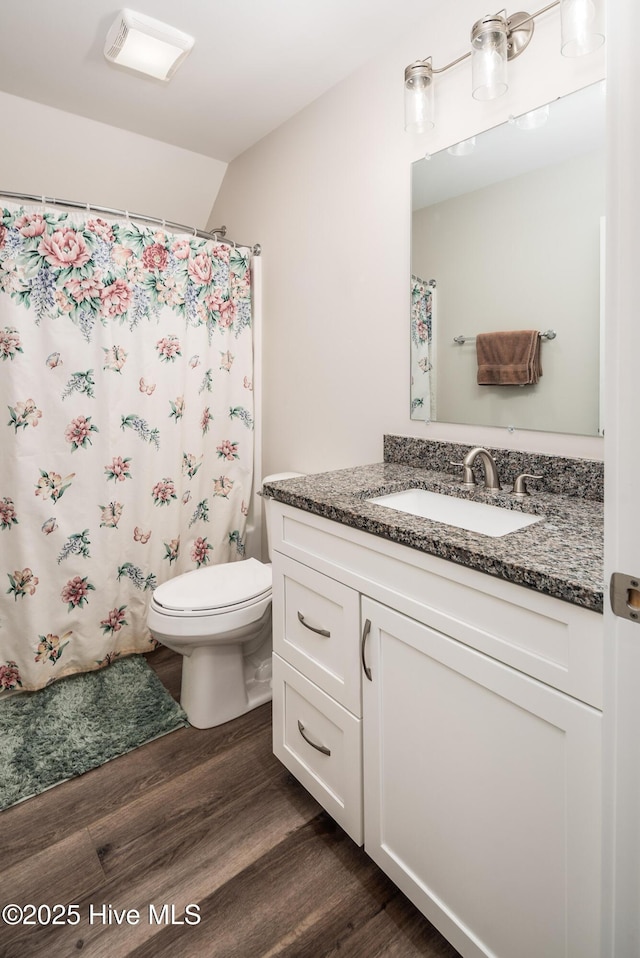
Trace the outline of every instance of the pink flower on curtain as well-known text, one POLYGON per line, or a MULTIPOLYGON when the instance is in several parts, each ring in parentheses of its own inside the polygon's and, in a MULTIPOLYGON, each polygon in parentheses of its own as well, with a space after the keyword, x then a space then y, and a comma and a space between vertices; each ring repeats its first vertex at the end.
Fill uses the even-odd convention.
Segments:
POLYGON ((13 500, 9 497, 5 497, 0 502, 0 529, 6 529, 11 528, 11 526, 18 523, 13 500))
POLYGON ((180 260, 188 259, 191 251, 189 240, 180 239, 182 240, 177 240, 172 244, 171 249, 172 253, 180 260))
POLYGON ((156 344, 156 349, 160 360, 164 362, 174 361, 176 357, 181 356, 181 346, 177 336, 171 334, 159 340, 156 344))
POLYGON ((13 360, 17 352, 23 353, 20 337, 18 331, 12 327, 6 327, 0 331, 0 357, 4 360, 8 359, 13 360))
POLYGON ((199 253, 188 262, 188 272, 193 282, 197 285, 208 285, 211 281, 213 273, 211 258, 207 253, 199 253))
POLYGON ((142 255, 142 260, 145 267, 149 270, 165 270, 168 259, 168 253, 165 247, 155 242, 154 244, 145 248, 142 255))
POLYGON ((195 540, 190 553, 191 559, 196 563, 198 567, 208 564, 210 560, 209 551, 211 551, 213 547, 208 543, 206 538, 199 537, 195 540))
POLYGON ((14 225, 23 237, 31 238, 43 235, 46 231, 46 223, 41 214, 33 213, 35 214, 25 214, 17 219, 14 225))
POLYGON ((234 303, 229 300, 223 302, 220 307, 220 314, 219 325, 224 328, 228 328, 232 326, 236 315, 236 308, 234 303))
POLYGON ((103 467, 108 480, 112 480, 121 482, 132 478, 129 468, 129 464, 131 461, 131 457, 123 458, 119 456, 113 458, 111 464, 103 467))
POLYGON ((171 500, 177 498, 173 481, 169 478, 165 478, 154 485, 152 492, 152 496, 156 505, 161 506, 170 503, 171 500))
POLYGON ((108 243, 113 243, 114 239, 114 234, 110 224, 101 218, 87 220, 87 228, 108 243))
POLYGON ((65 439, 72 445, 72 452, 79 448, 86 448, 87 443, 91 446, 91 432, 98 432, 97 426, 91 424, 91 417, 86 417, 81 415, 73 419, 67 427, 65 431, 65 439))
POLYGON ((71 228, 63 228, 55 231, 51 236, 44 236, 39 245, 38 251, 52 266, 62 269, 70 267, 80 267, 86 264, 90 258, 90 254, 82 235, 71 228))
POLYGON ((120 244, 115 244, 112 248, 111 255, 113 262, 118 266, 123 266, 127 264, 130 259, 134 256, 133 250, 120 244))
POLYGON ((7 661, 6 665, 0 665, 0 690, 11 690, 17 687, 22 687, 22 683, 19 671, 17 665, 14 661, 7 661))
POLYGON ((218 457, 223 458, 229 461, 232 461, 239 458, 238 449, 238 443, 228 440, 224 440, 220 445, 216 447, 216 450, 218 457))
POLYGON ((62 601, 68 603, 68 611, 72 611, 77 607, 82 608, 88 601, 88 591, 96 588, 89 582, 87 577, 75 576, 66 583, 61 592, 60 596, 62 601))
POLYGON ((128 624, 125 615, 126 605, 114 608, 110 611, 105 619, 99 622, 104 634, 113 634, 121 630, 122 626, 128 624))
POLYGON ((0 249, 4 246, 6 238, 7 233, 7 229, 4 225, 0 225, 0 249))
POLYGON ((100 290, 100 296, 102 303, 102 315, 110 317, 119 316, 128 311, 132 294, 131 289, 123 279, 116 279, 112 284, 100 290))
POLYGON ((209 407, 205 407, 201 417, 201 421, 200 423, 203 435, 207 433, 209 429, 210 424, 213 419, 213 417, 210 411, 209 407))
POLYGON ((216 259, 225 263, 225 264, 229 264, 231 247, 223 245, 216 245, 212 252, 212 256, 216 259))
POLYGON ((66 292, 74 299, 76 303, 80 303, 90 299, 99 299, 104 286, 100 278, 94 275, 90 277, 82 279, 71 279, 66 283, 65 288, 66 292))

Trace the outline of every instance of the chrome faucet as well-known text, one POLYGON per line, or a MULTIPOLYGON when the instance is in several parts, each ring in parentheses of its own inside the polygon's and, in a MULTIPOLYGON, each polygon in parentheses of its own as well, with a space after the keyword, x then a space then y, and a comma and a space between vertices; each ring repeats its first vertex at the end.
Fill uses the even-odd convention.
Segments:
POLYGON ((488 491, 497 492, 501 490, 498 474, 496 462, 488 451, 482 447, 474 447, 467 454, 461 464, 463 467, 463 485, 467 488, 473 488, 475 485, 475 477, 472 468, 477 458, 481 460, 483 467, 485 479, 485 487, 488 491))

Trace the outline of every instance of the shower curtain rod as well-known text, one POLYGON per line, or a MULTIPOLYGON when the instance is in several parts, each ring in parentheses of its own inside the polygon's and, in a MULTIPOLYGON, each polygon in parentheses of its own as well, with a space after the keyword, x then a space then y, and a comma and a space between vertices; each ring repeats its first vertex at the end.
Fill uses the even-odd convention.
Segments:
POLYGON ((129 219, 142 221, 159 225, 163 228, 173 228, 206 239, 212 239, 235 248, 239 246, 249 248, 253 255, 259 256, 261 252, 260 244, 251 245, 238 243, 226 238, 226 225, 210 231, 200 230, 170 221, 135 213, 124 210, 108 208, 87 203, 58 199, 41 195, 29 194, 6 191, 0 191, 1 196, 8 198, 38 203, 56 205, 93 212, 125 217, 129 219))

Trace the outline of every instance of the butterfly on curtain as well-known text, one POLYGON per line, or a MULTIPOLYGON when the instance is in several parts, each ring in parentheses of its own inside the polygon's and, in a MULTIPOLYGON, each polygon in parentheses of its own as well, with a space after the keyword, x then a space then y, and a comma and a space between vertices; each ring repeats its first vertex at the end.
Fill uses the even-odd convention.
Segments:
POLYGON ((139 542, 146 544, 149 540, 152 534, 152 530, 144 534, 137 526, 134 528, 133 537, 134 541, 139 542))
POLYGON ((145 393, 150 396, 152 395, 156 387, 156 384, 150 384, 146 383, 143 377, 139 381, 139 390, 141 393, 145 393))

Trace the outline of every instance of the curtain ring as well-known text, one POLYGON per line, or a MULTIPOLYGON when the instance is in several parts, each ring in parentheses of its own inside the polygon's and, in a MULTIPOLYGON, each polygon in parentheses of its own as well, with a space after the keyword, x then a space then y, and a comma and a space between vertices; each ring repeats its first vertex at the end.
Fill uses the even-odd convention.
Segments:
POLYGON ((193 230, 193 236, 196 237, 197 237, 197 229, 194 225, 193 230))

